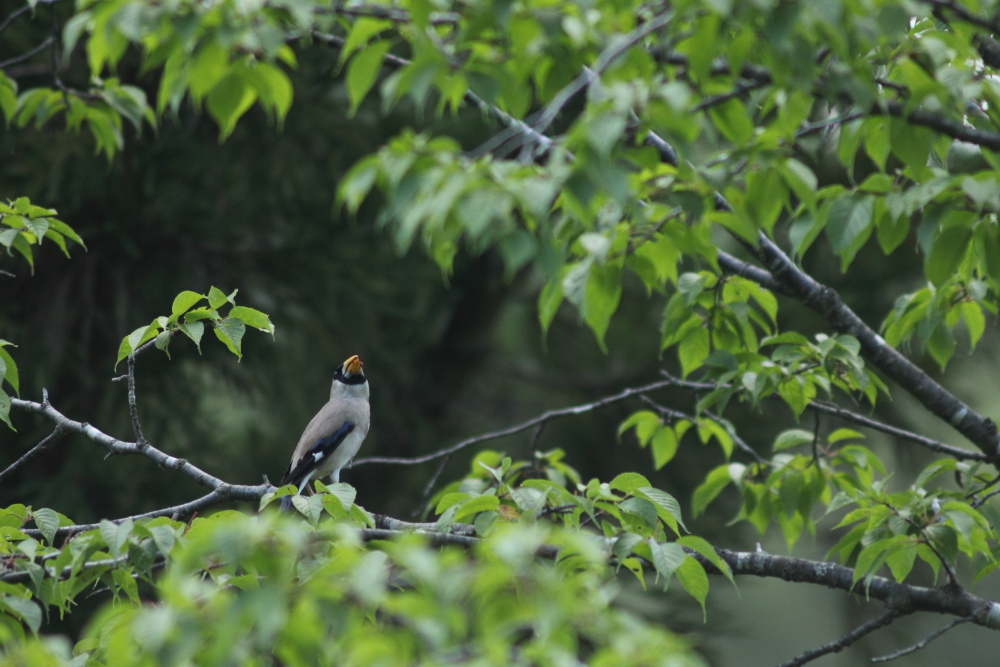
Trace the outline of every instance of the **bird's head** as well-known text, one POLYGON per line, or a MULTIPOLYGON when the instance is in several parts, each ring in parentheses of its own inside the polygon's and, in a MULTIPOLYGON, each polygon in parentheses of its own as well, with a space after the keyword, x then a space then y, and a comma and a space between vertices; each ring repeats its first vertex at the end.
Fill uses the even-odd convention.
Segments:
POLYGON ((352 355, 335 370, 333 379, 331 396, 341 391, 351 388, 359 388, 363 386, 367 387, 367 381, 362 369, 363 365, 360 359, 357 355, 352 355))

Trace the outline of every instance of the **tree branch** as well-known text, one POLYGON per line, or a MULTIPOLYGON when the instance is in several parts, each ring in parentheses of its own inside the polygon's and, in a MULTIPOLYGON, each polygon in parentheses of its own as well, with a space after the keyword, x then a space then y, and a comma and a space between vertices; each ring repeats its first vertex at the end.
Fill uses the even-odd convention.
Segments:
MULTIPOLYGON (((949 445, 922 435, 881 422, 861 414, 847 410, 831 402, 814 400, 807 405, 807 409, 833 415, 867 428, 888 434, 898 438, 916 443, 935 451, 960 460, 968 460, 986 462, 991 459, 983 453, 970 451, 949 445)), ((720 386, 712 383, 688 381, 677 378, 665 371, 661 371, 662 375, 672 381, 675 386, 699 392, 716 390, 720 386)))
MULTIPOLYGON (((463 100, 479 108, 516 132, 527 137, 530 141, 536 143, 542 150, 546 150, 552 145, 553 141, 542 133, 538 132, 522 121, 512 116, 494 105, 487 102, 467 88, 463 100)), ((345 43, 345 38, 315 30, 310 33, 315 40, 336 48, 341 48, 345 43)), ((382 63, 395 68, 405 67, 411 64, 410 60, 391 54, 386 54, 382 63)))
POLYGON ((782 283, 802 303, 822 316, 835 331, 850 334, 859 340, 863 356, 873 365, 917 398, 925 407, 951 425, 984 452, 990 461, 1000 461, 1000 440, 995 422, 980 415, 932 379, 922 370, 889 345, 873 330, 869 327, 844 303, 836 291, 819 283, 803 271, 772 241, 761 231, 758 235, 759 247, 775 279, 782 283))
POLYGON ((25 5, 11 13, 0 25, 0 34, 17 18, 32 9, 31 4, 25 4, 25 5))
POLYGON ((884 656, 880 656, 872 658, 872 662, 887 662, 913 653, 924 648, 931 642, 958 625, 969 622, 973 619, 967 618, 958 618, 953 621, 944 627, 932 633, 919 642, 913 645, 884 656))
POLYGON ((417 465, 451 455, 472 445, 517 434, 556 418, 586 413, 632 397, 672 385, 671 381, 659 381, 639 387, 629 388, 615 394, 590 403, 547 411, 520 424, 496 431, 467 438, 449 447, 421 456, 409 458, 393 457, 372 457, 356 460, 353 465, 380 464, 417 465))
MULTIPOLYGON (((206 495, 189 502, 144 513, 107 520, 112 523, 119 524, 128 520, 151 519, 166 516, 174 520, 193 514, 228 501, 259 501, 264 494, 274 489, 271 484, 252 485, 233 485, 225 483, 206 495)), ((91 530, 100 527, 100 522, 90 524, 77 524, 60 527, 54 535, 58 538, 91 530)), ((41 530, 21 528, 21 532, 35 539, 42 538, 41 530)))
POLYGON ((665 12, 640 25, 621 39, 609 45, 601 52, 592 68, 586 68, 567 85, 556 94, 543 110, 533 128, 540 133, 544 133, 565 105, 578 93, 596 79, 620 56, 651 33, 663 28, 673 19, 672 12, 665 12))
MULTIPOLYGON (((741 552, 718 548, 717 552, 729 566, 734 574, 780 579, 792 583, 809 583, 860 595, 885 602, 902 614, 920 611, 946 614, 968 619, 975 624, 995 630, 1000 630, 1000 603, 982 598, 950 586, 932 588, 896 582, 885 577, 874 576, 866 587, 864 580, 854 582, 852 568, 832 563, 769 554, 763 551, 741 552)), ((719 573, 707 560, 696 554, 692 554, 711 574, 719 573)))
POLYGON ((50 35, 50 36, 34 48, 25 53, 2 62, 0 62, 0 69, 28 60, 45 49, 55 41, 54 37, 50 35))
POLYGON ((886 606, 879 614, 841 637, 827 644, 807 651, 780 665, 780 667, 798 667, 825 655, 839 652, 856 642, 863 637, 893 622, 901 613, 891 606, 886 606))
POLYGON ((64 430, 58 424, 53 431, 30 450, 0 473, 0 483, 8 476, 11 475, 33 458, 44 451, 51 444, 54 439, 63 434, 64 430))
POLYGON ((138 443, 122 441, 101 431, 90 424, 70 419, 54 408, 49 402, 39 403, 16 398, 12 398, 12 407, 42 415, 55 423, 65 431, 79 433, 108 450, 108 456, 116 454, 141 454, 153 460, 161 467, 179 471, 204 486, 214 490, 227 485, 224 481, 211 475, 183 459, 168 455, 150 444, 141 447, 138 443))

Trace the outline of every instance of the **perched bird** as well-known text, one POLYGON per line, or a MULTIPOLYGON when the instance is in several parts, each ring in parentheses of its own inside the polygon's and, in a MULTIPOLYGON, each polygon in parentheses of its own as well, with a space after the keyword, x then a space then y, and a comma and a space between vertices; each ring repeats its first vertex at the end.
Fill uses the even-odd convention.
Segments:
MULTIPOLYGON (((298 487, 298 492, 302 493, 310 481, 329 475, 334 483, 339 482, 339 471, 354 458, 368 432, 370 423, 369 388, 359 356, 355 355, 345 361, 334 373, 329 401, 320 410, 306 427, 298 442, 280 485, 293 484, 298 487)), ((282 506, 289 509, 292 505, 290 496, 282 498, 282 506)))

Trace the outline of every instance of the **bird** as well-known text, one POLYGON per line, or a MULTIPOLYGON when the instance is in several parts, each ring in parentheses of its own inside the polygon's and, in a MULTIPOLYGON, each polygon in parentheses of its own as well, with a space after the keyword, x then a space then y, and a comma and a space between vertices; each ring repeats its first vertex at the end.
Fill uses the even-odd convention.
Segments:
MULTIPOLYGON (((338 483, 341 469, 350 463, 359 450, 369 430, 370 422, 369 385, 362 369, 363 365, 358 355, 353 355, 335 370, 329 400, 310 421, 303 432, 294 450, 288 467, 279 485, 294 484, 301 495, 310 481, 329 476, 333 483, 338 483)), ((291 496, 284 496, 282 500, 282 507, 286 509, 292 507, 291 496)))

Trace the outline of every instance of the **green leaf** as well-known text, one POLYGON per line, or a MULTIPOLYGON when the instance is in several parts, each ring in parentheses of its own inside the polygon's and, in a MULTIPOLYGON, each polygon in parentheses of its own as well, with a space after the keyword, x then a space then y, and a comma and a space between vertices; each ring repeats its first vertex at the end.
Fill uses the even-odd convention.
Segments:
POLYGON ((669 580, 677 568, 688 558, 681 546, 675 543, 660 543, 650 538, 647 543, 651 551, 651 560, 658 574, 664 578, 664 587, 668 584, 669 580))
POLYGON ((32 518, 40 531, 50 545, 54 545, 56 531, 58 530, 60 521, 58 513, 51 509, 47 508, 40 508, 31 510, 32 518))
POLYGON ((705 539, 694 535, 682 536, 676 540, 677 544, 696 552, 705 558, 713 565, 735 586, 736 583, 729 565, 716 551, 714 547, 705 539))
POLYGON ((270 63, 258 62, 250 69, 246 71, 246 76, 256 92, 261 105, 265 108, 273 112, 273 116, 280 124, 286 116, 292 104, 294 92, 292 84, 285 72, 270 63))
POLYGON ((629 428, 635 428, 636 434, 641 446, 645 447, 649 442, 658 429, 663 428, 663 420, 654 412, 647 410, 642 410, 633 414, 621 424, 618 430, 619 439, 629 428))
POLYGON ((594 334, 602 350, 607 352, 604 340, 611 318, 618 306, 622 295, 621 272, 620 266, 608 264, 604 265, 592 264, 586 279, 582 309, 584 319, 594 334))
POLYGON ((193 57, 190 71, 189 88, 192 99, 198 104, 223 78, 229 69, 229 51, 217 41, 208 39, 193 57))
POLYGON ((102 538, 107 546, 112 557, 116 557, 122 553, 122 548, 128 540, 133 528, 133 521, 129 518, 117 524, 107 520, 100 520, 99 529, 102 538))
POLYGON ((193 322, 178 323, 178 329, 192 340, 196 345, 200 352, 200 343, 203 336, 205 327, 203 322, 199 321, 193 322))
POLYGON ((237 319, 225 319, 216 323, 213 330, 218 339, 234 354, 239 358, 242 359, 241 342, 246 330, 246 325, 241 321, 237 319))
POLYGON ((749 141, 753 136, 754 126, 743 103, 737 99, 729 99, 722 103, 712 106, 708 112, 716 127, 723 136, 734 144, 741 145, 749 141))
POLYGON ((681 585, 689 595, 699 602, 703 611, 703 620, 707 613, 705 603, 709 589, 709 579, 703 566, 696 559, 688 557, 674 570, 674 574, 681 585))
POLYGON ((33 634, 37 635, 39 629, 42 621, 42 610, 38 603, 33 600, 4 593, 0 598, 0 608, 5 607, 13 612, 30 629, 33 634))
POLYGON ((638 497, 642 497, 650 501, 656 506, 658 515, 675 533, 680 534, 677 528, 678 524, 687 532, 686 526, 684 525, 680 506, 676 499, 670 494, 659 489, 647 486, 636 489, 634 493, 638 497))
POLYGON ((274 335, 275 328, 265 313, 248 307, 240 306, 234 306, 229 313, 229 317, 234 317, 245 323, 246 325, 274 335))
POLYGON ((612 489, 618 490, 629 495, 633 494, 636 489, 649 486, 649 482, 642 474, 631 472, 622 473, 615 477, 609 484, 612 489))
POLYGON ((848 196, 839 198, 832 203, 828 214, 826 226, 826 233, 832 249, 837 254, 844 254, 866 231, 870 232, 873 222, 874 205, 872 196, 848 196))
POLYGON ((703 326, 698 326, 690 329, 684 336, 677 348, 678 357, 681 364, 682 374, 685 378, 700 367, 711 351, 710 335, 708 329, 703 326))
POLYGON ((497 510, 499 506, 499 498, 495 495, 490 495, 484 494, 471 499, 463 503, 458 509, 454 517, 454 521, 460 522, 481 512, 497 510))
POLYGON ((0 421, 2 421, 12 430, 16 431, 11 422, 9 416, 12 402, 9 396, 0 387, 0 421))
MULTIPOLYGON (((4 348, 6 345, 13 345, 7 341, 0 339, 0 366, 3 370, 0 374, 0 380, 6 380, 11 386, 15 393, 19 395, 19 375, 18 368, 13 358, 4 348)), ((3 382, 0 382, 1 387, 3 382)))
POLYGON ((809 442, 814 441, 814 434, 800 429, 793 429, 781 433, 775 441, 773 449, 775 452, 809 442))
POLYGON ((171 308, 172 319, 177 319, 178 316, 186 312, 199 302, 207 297, 192 291, 183 291, 174 298, 171 308))
POLYGON ((651 451, 654 462, 654 467, 657 471, 667 464, 675 455, 678 449, 679 444, 679 440, 673 428, 666 426, 657 430, 651 441, 651 451))
POLYGON ((216 122, 220 129, 220 142, 232 133, 238 119, 252 106, 258 95, 239 71, 231 71, 211 90, 206 99, 206 107, 210 115, 216 122))
POLYGON ((703 481, 694 491, 691 506, 692 514, 696 517, 701 514, 711 501, 715 499, 722 490, 731 483, 737 483, 742 477, 745 467, 741 464, 724 464, 710 471, 703 481))
POLYGON ((214 286, 210 288, 208 295, 209 305, 211 309, 217 309, 227 303, 235 306, 234 298, 238 290, 234 290, 232 294, 228 296, 223 292, 214 286))
POLYGON ((380 71, 383 60, 390 47, 390 41, 379 41, 368 45, 351 59, 347 67, 346 82, 350 104, 349 117, 353 117, 360 105, 375 82, 380 71))
POLYGON ((929 280, 937 287, 941 287, 955 276, 966 255, 972 248, 973 231, 965 225, 956 225, 944 229, 935 237, 931 248, 925 259, 924 270, 929 280))

